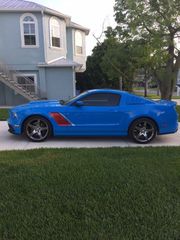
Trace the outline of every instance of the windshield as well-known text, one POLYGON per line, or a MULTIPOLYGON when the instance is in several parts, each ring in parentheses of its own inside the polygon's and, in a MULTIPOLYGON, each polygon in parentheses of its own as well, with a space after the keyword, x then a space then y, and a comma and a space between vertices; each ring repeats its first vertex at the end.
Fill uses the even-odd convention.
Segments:
MULTIPOLYGON (((87 91, 85 92, 84 92, 66 101, 64 101, 63 105, 67 105, 72 104, 70 103, 76 101, 76 99, 78 99, 85 95, 86 95, 87 91)), ((61 102, 60 101, 60 103, 61 103, 61 102)))

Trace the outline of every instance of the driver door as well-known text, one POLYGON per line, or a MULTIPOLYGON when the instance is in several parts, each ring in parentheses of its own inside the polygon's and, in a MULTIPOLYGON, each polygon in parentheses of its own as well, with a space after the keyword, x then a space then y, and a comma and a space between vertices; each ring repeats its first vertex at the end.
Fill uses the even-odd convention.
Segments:
POLYGON ((68 107, 66 112, 64 113, 66 118, 72 123, 72 127, 66 129, 66 133, 68 131, 74 134, 79 135, 116 135, 116 134, 120 127, 121 122, 120 101, 120 95, 112 93, 94 93, 83 97, 74 102, 68 107))

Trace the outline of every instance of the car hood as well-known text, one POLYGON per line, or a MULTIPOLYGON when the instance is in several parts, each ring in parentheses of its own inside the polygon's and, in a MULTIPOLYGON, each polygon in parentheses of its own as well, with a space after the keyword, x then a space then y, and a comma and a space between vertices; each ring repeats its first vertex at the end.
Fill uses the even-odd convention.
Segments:
POLYGON ((17 111, 18 111, 29 108, 47 107, 54 106, 61 106, 61 105, 58 100, 41 100, 37 101, 32 101, 26 104, 20 105, 13 108, 11 109, 17 111))

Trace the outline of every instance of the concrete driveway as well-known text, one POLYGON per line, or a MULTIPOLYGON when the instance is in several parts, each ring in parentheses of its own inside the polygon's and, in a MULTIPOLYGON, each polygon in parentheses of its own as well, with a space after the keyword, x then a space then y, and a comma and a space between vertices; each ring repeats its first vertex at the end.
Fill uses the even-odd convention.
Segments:
POLYGON ((110 147, 146 147, 151 146, 155 147, 160 146, 180 146, 180 129, 177 133, 168 135, 161 136, 157 136, 157 137, 152 143, 144 145, 134 143, 134 142, 127 138, 117 137, 111 138, 113 137, 85 137, 81 138, 77 137, 59 137, 53 138, 41 143, 36 143, 30 142, 21 136, 15 136, 9 133, 8 130, 7 122, 3 121, 5 122, 0 122, 0 150, 22 150, 42 148, 87 148, 110 147))

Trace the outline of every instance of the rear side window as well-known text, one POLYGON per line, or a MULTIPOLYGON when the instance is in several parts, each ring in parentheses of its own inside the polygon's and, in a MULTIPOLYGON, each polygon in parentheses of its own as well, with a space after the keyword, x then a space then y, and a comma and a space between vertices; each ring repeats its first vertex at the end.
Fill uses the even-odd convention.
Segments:
POLYGON ((119 94, 109 93, 95 93, 80 99, 84 104, 84 106, 115 106, 119 105, 120 101, 120 96, 119 94))

